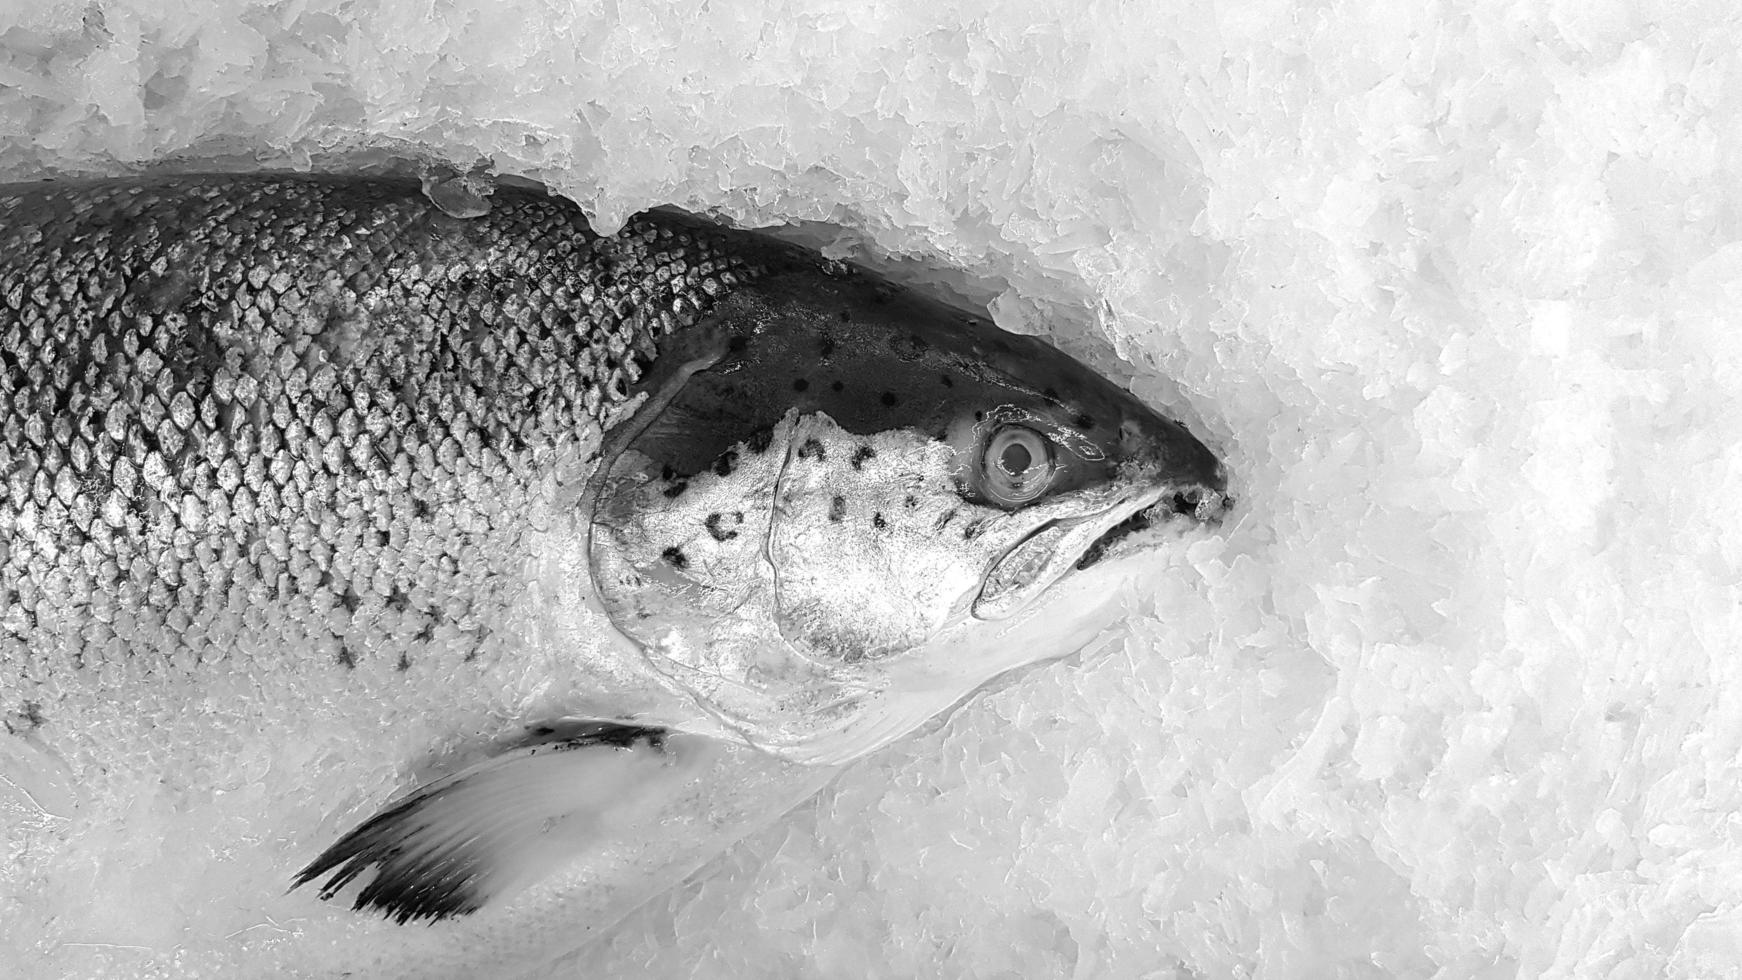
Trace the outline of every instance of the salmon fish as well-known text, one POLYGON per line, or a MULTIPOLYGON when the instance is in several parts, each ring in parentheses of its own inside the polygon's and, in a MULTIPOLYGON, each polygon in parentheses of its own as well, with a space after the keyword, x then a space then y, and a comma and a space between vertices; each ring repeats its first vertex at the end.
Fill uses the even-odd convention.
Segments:
POLYGON ((263 174, 0 185, 0 776, 13 866, 0 890, 14 946, 64 966, 80 947, 183 956, 261 939, 253 926, 295 917, 333 950, 422 921, 439 925, 385 941, 379 961, 343 960, 353 975, 435 974, 469 956, 502 970, 576 944, 819 788, 837 768, 915 729, 1005 670, 1072 652, 1115 616, 1107 572, 1222 514, 1226 479, 1215 456, 1186 430, 1055 348, 801 248, 671 211, 643 213, 614 235, 595 235, 573 202, 508 185, 456 205, 410 179, 263 174))

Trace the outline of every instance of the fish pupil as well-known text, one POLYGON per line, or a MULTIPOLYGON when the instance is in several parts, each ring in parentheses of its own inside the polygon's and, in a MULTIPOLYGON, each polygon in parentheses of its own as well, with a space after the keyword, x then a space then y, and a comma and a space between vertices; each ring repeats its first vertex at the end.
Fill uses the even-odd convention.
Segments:
POLYGON ((1001 467, 1012 476, 1020 476, 1026 473, 1033 463, 1033 457, 1030 451, 1020 443, 1013 442, 1003 450, 1000 461, 1001 467))

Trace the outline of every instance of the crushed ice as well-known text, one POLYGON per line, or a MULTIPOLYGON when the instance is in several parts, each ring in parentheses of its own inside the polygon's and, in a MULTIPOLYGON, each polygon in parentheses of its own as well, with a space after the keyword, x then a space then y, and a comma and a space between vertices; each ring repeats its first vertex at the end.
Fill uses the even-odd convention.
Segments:
MULTIPOLYGON (((1015 330, 1041 329, 1190 423, 1227 454, 1241 509, 1219 535, 1155 566, 1123 631, 1094 640, 1095 654, 1026 673, 848 774, 836 787, 630 920, 582 964, 595 975, 827 975, 1088 976, 1706 975, 1732 966, 1741 941, 1741 705, 1742 403, 1742 253, 1737 246, 1740 57, 1722 5, 1643 13, 1624 2, 1450 8, 1337 0, 1304 13, 1289 4, 646 4, 250 2, 199 8, 134 0, 39 0, 0 9, 0 129, 0 175, 118 173, 166 159, 231 167, 482 158, 575 196, 607 232, 640 207, 671 202, 751 225, 805 221, 847 226, 886 268, 986 302, 1015 330)), ((234 898, 288 859, 273 840, 140 909, 88 901, 91 888, 175 871, 173 840, 198 848, 203 819, 241 827, 266 805, 288 808, 312 837, 329 819, 268 767, 244 790, 193 811, 185 801, 130 810, 135 843, 78 856, 57 886, 4 874, 0 894, 58 973, 257 972, 364 946, 391 963, 392 939, 346 939, 311 922, 276 931, 234 898)), ((381 760, 413 752, 429 732, 413 725, 381 760)))

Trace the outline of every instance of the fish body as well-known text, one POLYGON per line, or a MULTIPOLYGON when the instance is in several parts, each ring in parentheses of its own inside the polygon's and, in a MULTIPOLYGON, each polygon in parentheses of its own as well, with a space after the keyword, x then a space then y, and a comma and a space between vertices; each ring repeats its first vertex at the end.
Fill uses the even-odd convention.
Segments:
MULTIPOLYGON (((1116 565, 1128 529, 1174 514, 1203 519, 1220 510, 1221 467, 1192 436, 1054 349, 795 247, 672 212, 644 213, 613 237, 596 235, 570 201, 507 186, 463 209, 439 207, 413 180, 258 174, 0 186, 0 655, 7 740, 0 771, 40 812, 8 830, 25 859, 13 892, 228 896, 248 917, 304 896, 277 897, 285 852, 306 863, 322 843, 272 837, 298 825, 332 836, 384 800, 410 763, 426 784, 320 853, 299 880, 331 874, 324 895, 368 879, 355 903, 398 920, 452 918, 536 883, 579 853, 586 859, 496 920, 482 916, 441 940, 394 939, 396 971, 447 950, 549 949, 565 917, 596 929, 818 787, 837 766, 903 734, 1007 668, 1068 652, 1114 611, 1095 577, 1116 565), (191 813, 221 829, 203 842, 122 833, 143 823, 175 827, 191 813), (392 785, 330 786, 363 772, 392 785)), ((180 943, 189 920, 170 911, 87 921, 91 942, 180 943)))

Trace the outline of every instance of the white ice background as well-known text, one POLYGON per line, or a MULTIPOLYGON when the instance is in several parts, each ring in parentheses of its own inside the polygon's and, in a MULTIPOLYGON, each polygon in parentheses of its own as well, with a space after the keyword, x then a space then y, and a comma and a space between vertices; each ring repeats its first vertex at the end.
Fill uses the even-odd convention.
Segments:
MULTIPOLYGON (((577 199, 607 230, 640 208, 669 202, 752 226, 811 221, 850 229, 834 250, 986 305, 1010 328, 1042 332, 1191 425, 1228 459, 1240 503, 1236 519, 1155 577, 1153 595, 1085 655, 1023 673, 856 767, 834 787, 639 913, 555 975, 578 977, 1713 977, 1742 971, 1742 694, 1738 570, 1742 562, 1742 64, 1734 3, 1163 2, 460 0, 214 2, 0 0, 0 178, 133 172, 166 159, 322 167, 364 149, 532 176, 577 199)), ((0 921, 9 954, 87 975, 224 973, 223 940, 193 929, 186 954, 133 941, 132 911, 69 893, 65 907, 0 921)), ((231 919, 179 894, 181 914, 231 919)), ((0 820, 33 819, 16 797, 0 820)))

